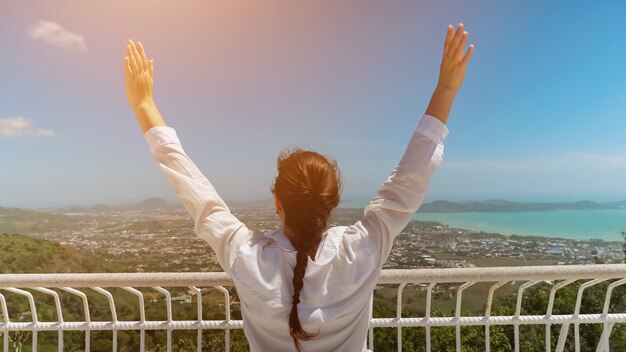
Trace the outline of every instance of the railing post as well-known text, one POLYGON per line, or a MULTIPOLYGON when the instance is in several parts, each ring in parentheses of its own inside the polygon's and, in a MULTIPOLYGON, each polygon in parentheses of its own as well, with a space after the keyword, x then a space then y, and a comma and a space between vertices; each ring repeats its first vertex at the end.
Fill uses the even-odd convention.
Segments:
MULTIPOLYGON (((104 295, 108 300, 111 313, 112 317, 112 323, 118 323, 116 309, 114 299, 110 292, 100 287, 92 287, 93 290, 104 295)), ((117 330, 113 328, 112 335, 112 351, 117 352, 117 330)))
POLYGON ((202 290, 194 286, 189 286, 190 291, 191 290, 196 294, 197 298, 197 317, 198 321, 197 344, 197 350, 198 352, 202 352, 202 328, 201 328, 203 320, 202 303, 202 290))
MULTIPOLYGON (((54 299, 57 313, 57 319, 59 324, 63 324, 63 316, 61 308, 60 299, 58 294, 54 291, 46 288, 40 287, 35 287, 34 290, 47 294, 52 295, 54 299)), ((63 330, 59 328, 58 334, 58 338, 57 347, 59 352, 63 352, 63 330)))
MULTIPOLYGON (((605 322, 603 331, 596 351, 599 352, 609 352, 609 337, 614 324, 605 322)), ((625 278, 612 283, 608 286, 604 304, 602 316, 607 316, 609 308, 611 296, 613 291, 615 287, 622 285, 626 283, 626 278, 625 278)))
MULTIPOLYGON (((583 291, 588 287, 592 286, 601 282, 605 281, 607 279, 595 279, 584 283, 580 286, 577 295, 574 312, 574 318, 578 318, 581 304, 583 291)), ((562 327, 557 345, 556 352, 563 352, 570 324, 563 324, 562 327)), ((574 323, 574 336, 575 352, 580 352, 579 323, 574 323)))
MULTIPOLYGON (((556 291, 576 281, 576 279, 567 279, 553 286, 550 292, 549 300, 546 315, 547 318, 550 318, 552 315, 552 311, 556 293, 556 291)), ((551 324, 549 321, 546 325, 545 339, 546 345, 546 351, 549 352, 551 351, 551 324)))
MULTIPOLYGON (((32 321, 35 325, 38 323, 38 319, 36 307, 33 296, 30 292, 16 288, 10 287, 8 288, 4 288, 8 291, 24 296, 28 298, 31 311, 32 321)), ((38 343, 37 340, 37 330, 33 330, 31 344, 32 342, 32 352, 37 352, 38 343)))
MULTIPOLYGON (((399 321, 400 320, 402 316, 402 305, 403 291, 405 287, 407 284, 402 282, 398 288, 397 299, 397 306, 396 317, 399 321)), ((402 327, 398 325, 397 332, 397 350, 398 352, 402 351, 402 327)))
MULTIPOLYGON (((216 286, 215 288, 217 289, 225 295, 225 321, 226 323, 230 322, 230 298, 228 290, 221 286, 216 286)), ((225 352, 229 352, 230 350, 230 330, 227 326, 225 329, 225 352)))
MULTIPOLYGON (((60 289, 67 292, 78 296, 82 299, 84 312, 85 316, 85 321, 89 327, 91 321, 89 308, 87 296, 82 292, 70 287, 60 287, 60 289)), ((85 332, 85 352, 90 352, 90 331, 88 328, 85 332)))
POLYGON ((368 335, 369 339, 369 349, 374 352, 374 346, 373 342, 374 334, 374 330, 372 322, 373 316, 373 296, 374 294, 373 291, 370 297, 369 310, 370 323, 369 324, 369 331, 368 335))
MULTIPOLYGON (((0 292, 0 308, 2 309, 3 319, 5 325, 9 323, 10 322, 7 305, 5 297, 0 292)), ((4 345, 3 351, 8 352, 9 346, 9 331, 4 329, 3 334, 3 347, 4 345)))
POLYGON ((515 318, 516 322, 514 326, 514 346, 515 352, 519 352, 520 347, 519 336, 519 322, 521 311, 521 306, 523 295, 523 293, 526 289, 539 283, 541 281, 536 281, 532 280, 527 282, 523 284, 519 287, 517 295, 516 304, 515 318))
POLYGON ((436 283, 432 281, 428 286, 427 290, 425 319, 426 327, 425 326, 426 333, 426 351, 431 352, 431 329, 430 322, 432 295, 432 290, 436 283))
POLYGON ((459 323, 460 321, 461 312, 462 292, 466 289, 474 284, 474 282, 467 282, 460 286, 457 292, 456 309, 455 313, 456 327, 456 351, 461 352, 461 340, 460 329, 461 327, 459 323))
POLYGON ((140 322, 141 320, 142 327, 140 330, 140 351, 143 352, 145 351, 145 308, 143 294, 138 290, 134 288, 130 287, 120 287, 124 290, 131 293, 139 298, 140 322))
POLYGON ((490 352, 490 326, 488 322, 491 312, 493 297, 495 290, 507 283, 507 281, 501 281, 491 286, 488 293, 488 297, 486 306, 485 317, 485 352, 490 352))
POLYGON ((172 352, 172 331, 171 327, 172 321, 172 315, 171 296, 170 292, 158 286, 152 288, 161 293, 165 296, 166 302, 166 310, 168 326, 167 331, 167 352, 172 352))

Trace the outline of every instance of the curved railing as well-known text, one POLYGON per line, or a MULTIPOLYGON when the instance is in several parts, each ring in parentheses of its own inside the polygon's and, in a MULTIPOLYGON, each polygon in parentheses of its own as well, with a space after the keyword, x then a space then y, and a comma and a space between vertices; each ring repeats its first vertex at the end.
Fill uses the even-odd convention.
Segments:
MULTIPOLYGON (((555 351, 563 351, 572 325, 576 351, 580 350, 579 324, 601 324, 602 332, 596 351, 609 351, 609 339, 615 323, 626 323, 626 312, 609 312, 609 304, 614 288, 626 284, 626 264, 606 264, 600 265, 544 266, 437 269, 383 270, 379 280, 380 285, 397 285, 396 317, 372 318, 368 338, 369 349, 373 349, 374 328, 392 327, 397 329, 397 350, 402 351, 402 327, 423 327, 426 332, 426 350, 431 351, 431 327, 455 327, 456 351, 461 351, 461 326, 485 326, 485 352, 491 349, 490 326, 501 325, 513 326, 515 352, 520 350, 520 325, 545 325, 545 351, 551 351, 551 325, 561 325, 555 351), (541 283, 549 284, 550 288, 546 312, 540 315, 524 315, 521 309, 522 299, 525 289, 541 283), (461 316, 461 307, 464 291, 477 283, 492 283, 484 300, 486 309, 483 314, 475 316, 461 316), (433 290, 436 286, 454 284, 456 291, 454 317, 431 317, 433 290), (411 284, 426 285, 425 316, 413 317, 402 317, 403 295, 406 287, 411 284), (509 316, 491 315, 494 293, 504 285, 515 283, 517 293, 515 314, 509 316), (608 284, 604 293, 604 311, 591 314, 580 314, 583 292, 590 287, 604 282, 608 284), (569 314, 552 314, 557 291, 579 280, 583 280, 578 289, 574 310, 569 314)), ((84 350, 90 351, 91 331, 113 331, 112 351, 117 351, 117 332, 125 330, 139 331, 141 352, 145 350, 145 330, 159 330, 167 332, 167 350, 172 351, 172 330, 197 330, 197 350, 202 351, 202 330, 209 329, 225 330, 225 351, 230 350, 230 330, 243 328, 242 320, 231 320, 231 296, 225 286, 233 286, 232 280, 224 273, 83 273, 79 274, 0 274, 0 307, 1 311, 0 328, 4 350, 9 351, 9 332, 20 331, 32 332, 31 342, 32 350, 37 351, 37 331, 58 331, 58 350, 63 351, 63 331, 85 331, 84 350), (173 320, 171 289, 182 287, 194 294, 197 307, 197 320, 173 320), (118 304, 111 288, 116 288, 136 296, 140 318, 136 321, 123 321, 117 319, 118 304), (224 299, 224 320, 203 320, 203 293, 207 289, 213 289, 222 294, 224 299), (148 291, 162 295, 166 302, 167 320, 154 321, 146 318, 145 297, 148 291), (91 306, 86 292, 96 293, 105 297, 109 304, 111 321, 93 321, 90 314, 91 306), (9 315, 6 292, 10 292, 12 297, 22 296, 28 300, 31 318, 29 322, 20 321, 9 315), (63 321, 62 297, 66 295, 76 296, 82 302, 84 315, 83 321, 63 321), (39 321, 36 302, 34 294, 51 296, 55 303, 57 321, 39 321)))

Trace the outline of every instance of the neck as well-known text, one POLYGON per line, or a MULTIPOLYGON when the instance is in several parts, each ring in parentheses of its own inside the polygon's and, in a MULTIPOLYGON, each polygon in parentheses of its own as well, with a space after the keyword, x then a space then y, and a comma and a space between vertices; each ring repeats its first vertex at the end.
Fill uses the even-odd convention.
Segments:
POLYGON ((296 238, 294 233, 288 227, 284 226, 283 232, 288 238, 294 246, 295 248, 295 242, 296 238))
MULTIPOLYGON (((295 249, 296 247, 295 243, 296 241, 296 236, 292 230, 285 226, 283 228, 283 232, 288 238, 292 244, 295 249)), ((318 245, 319 246, 321 242, 325 239, 326 235, 326 234, 323 235, 321 239, 320 243, 317 244, 316 249, 318 245)), ((310 256, 312 260, 315 260, 315 254, 311 252, 310 256)))

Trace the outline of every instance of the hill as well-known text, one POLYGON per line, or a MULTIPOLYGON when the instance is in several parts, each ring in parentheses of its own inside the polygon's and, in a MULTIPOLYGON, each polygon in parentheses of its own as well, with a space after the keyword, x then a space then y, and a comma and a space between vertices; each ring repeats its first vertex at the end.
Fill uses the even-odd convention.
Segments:
POLYGON ((27 234, 39 232, 50 232, 68 230, 79 230, 96 219, 102 219, 91 216, 70 216, 62 214, 58 214, 42 211, 38 211, 15 208, 4 208, 0 207, 0 233, 18 233, 27 234))
POLYGON ((184 210, 182 204, 178 203, 172 203, 159 197, 151 197, 138 202, 118 205, 98 204, 91 206, 73 206, 65 208, 52 208, 46 210, 58 213, 86 213, 95 214, 117 212, 140 211, 163 211, 184 210))
POLYGON ((520 202, 497 199, 492 199, 484 201, 471 201, 453 202, 441 200, 423 204, 418 212, 431 212, 435 213, 458 212, 506 212, 529 211, 566 210, 612 209, 618 209, 623 202, 599 203, 587 200, 572 202, 520 202))
POLYGON ((72 247, 45 240, 38 239, 22 235, 2 233, 0 237, 0 274, 33 273, 100 272, 115 272, 128 271, 123 265, 115 264, 96 254, 81 251, 72 247))

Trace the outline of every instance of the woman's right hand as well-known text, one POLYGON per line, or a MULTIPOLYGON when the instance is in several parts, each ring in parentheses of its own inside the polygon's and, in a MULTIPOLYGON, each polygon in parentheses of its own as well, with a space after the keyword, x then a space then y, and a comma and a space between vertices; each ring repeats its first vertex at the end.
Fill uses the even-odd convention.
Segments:
POLYGON ((455 32, 452 25, 448 25, 444 46, 444 50, 440 70, 439 80, 437 85, 437 89, 444 90, 450 90, 456 93, 460 88, 464 79, 467 64, 473 53, 474 45, 470 44, 466 52, 464 54, 464 48, 468 38, 468 32, 464 31, 464 25, 460 22, 455 32))

